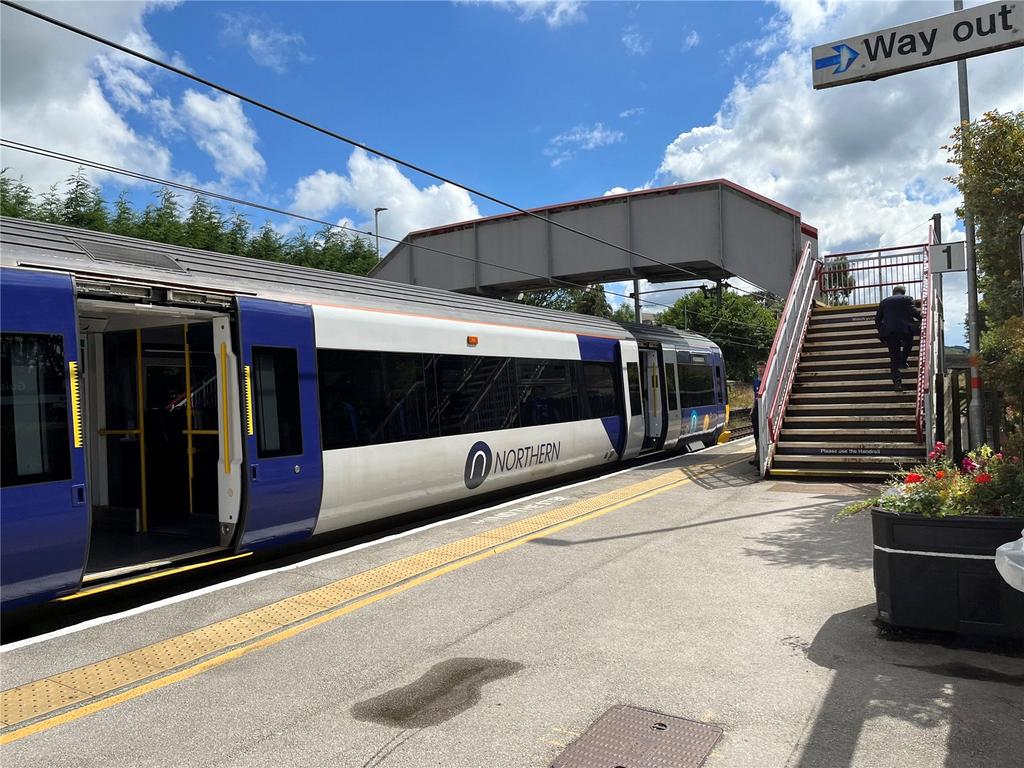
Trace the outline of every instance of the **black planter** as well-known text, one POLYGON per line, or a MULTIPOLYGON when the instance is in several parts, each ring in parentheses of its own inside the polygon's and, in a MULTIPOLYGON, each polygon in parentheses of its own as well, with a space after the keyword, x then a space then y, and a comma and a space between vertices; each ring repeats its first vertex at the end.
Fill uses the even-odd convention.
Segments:
POLYGON ((996 547, 1021 537, 1024 518, 970 517, 925 518, 914 515, 901 515, 874 507, 872 514, 874 549, 874 578, 879 619, 895 627, 921 629, 1024 639, 1024 593, 1011 588, 996 571, 994 560, 996 547))

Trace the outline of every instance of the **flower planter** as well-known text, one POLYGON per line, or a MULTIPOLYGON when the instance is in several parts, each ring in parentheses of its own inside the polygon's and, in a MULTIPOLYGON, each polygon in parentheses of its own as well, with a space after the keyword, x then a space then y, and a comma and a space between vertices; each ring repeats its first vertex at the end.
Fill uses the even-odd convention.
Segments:
POLYGON ((893 513, 876 507, 872 509, 874 579, 879 620, 896 627, 1024 639, 1024 593, 1011 588, 1000 576, 995 567, 994 556, 997 547, 1020 537, 1024 517, 953 517, 935 518, 893 513))

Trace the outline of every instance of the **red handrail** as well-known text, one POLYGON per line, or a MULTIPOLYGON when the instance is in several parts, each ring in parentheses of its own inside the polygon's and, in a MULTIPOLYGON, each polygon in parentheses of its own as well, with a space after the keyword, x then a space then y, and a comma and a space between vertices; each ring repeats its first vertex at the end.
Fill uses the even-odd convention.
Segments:
MULTIPOLYGON (((918 442, 924 441, 924 415, 925 387, 930 381, 931 343, 931 315, 932 287, 930 280, 930 262, 926 250, 924 259, 923 272, 922 303, 921 308, 923 320, 919 345, 919 358, 917 392, 915 408, 915 416, 918 442)), ((934 230, 930 226, 928 246, 934 242, 934 230)))

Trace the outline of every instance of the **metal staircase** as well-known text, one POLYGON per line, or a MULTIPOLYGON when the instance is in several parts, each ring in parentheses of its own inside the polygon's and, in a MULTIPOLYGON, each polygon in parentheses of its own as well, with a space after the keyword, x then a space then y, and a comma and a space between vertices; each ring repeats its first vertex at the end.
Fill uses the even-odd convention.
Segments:
POLYGON ((888 350, 878 340, 873 320, 876 305, 845 307, 814 306, 775 451, 771 475, 887 477, 903 463, 916 463, 924 458, 923 446, 918 439, 916 424, 917 340, 903 377, 907 388, 902 392, 895 392, 890 378, 888 350))
POLYGON ((903 466, 922 462, 933 431, 934 393, 931 383, 941 345, 941 300, 931 289, 926 244, 901 248, 830 255, 821 260, 805 249, 787 300, 758 395, 760 473, 765 476, 885 479, 903 466), (902 375, 904 392, 896 392, 890 377, 888 349, 878 340, 873 318, 879 301, 896 285, 904 285, 920 305, 924 322, 902 375))

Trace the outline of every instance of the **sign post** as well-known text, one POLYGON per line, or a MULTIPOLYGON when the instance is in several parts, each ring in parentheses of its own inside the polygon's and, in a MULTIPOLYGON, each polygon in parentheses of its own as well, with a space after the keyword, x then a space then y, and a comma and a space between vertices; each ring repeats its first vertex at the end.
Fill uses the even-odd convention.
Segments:
POLYGON ((992 2, 962 11, 962 3, 954 3, 954 13, 844 39, 814 47, 811 53, 814 90, 867 80, 874 80, 904 72, 1016 47, 1024 46, 1024 3, 1014 0, 1009 2, 992 2))

